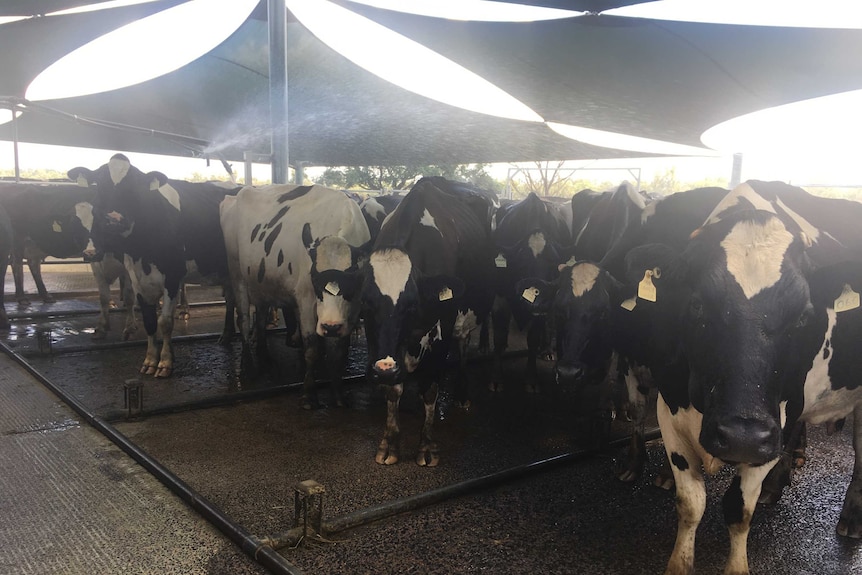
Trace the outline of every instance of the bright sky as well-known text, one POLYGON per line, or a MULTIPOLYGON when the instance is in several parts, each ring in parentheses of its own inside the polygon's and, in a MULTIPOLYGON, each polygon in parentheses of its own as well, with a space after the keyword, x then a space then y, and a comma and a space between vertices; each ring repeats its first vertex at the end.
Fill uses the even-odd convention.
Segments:
MULTIPOLYGON (((593 167, 620 165, 641 167, 643 180, 674 166, 680 179, 730 176, 733 152, 744 152, 743 178, 779 179, 799 183, 862 184, 853 167, 861 149, 854 136, 862 132, 862 91, 783 106, 727 121, 708 130, 702 137, 703 149, 580 127, 547 122, 549 128, 565 136, 588 143, 648 153, 710 154, 716 157, 588 162, 593 167), (805 141, 817 143, 810 150, 799 147, 805 141)), ((34 101, 99 92, 141 82, 177 69, 215 47, 243 22, 258 0, 193 0, 105 35, 54 63, 32 82, 25 97, 34 101), (138 49, 141 37, 152 37, 151 25, 159 26, 159 35, 186 38, 185 46, 172 43, 164 53, 151 53, 160 44, 149 42, 146 54, 138 49), (83 67, 138 71, 141 76, 101 75, 109 82, 100 86, 93 77, 85 83, 77 81, 77 71, 83 67), (197 28, 185 25, 189 21, 205 22, 197 28), (182 27, 182 34, 171 34, 170 27, 182 27), (111 66, 116 59, 124 60, 124 66, 111 66)), ((428 49, 327 0, 285 0, 292 13, 322 41, 372 73, 430 98, 474 111, 533 122, 545 122, 538 114, 493 84, 428 49), (433 93, 413 75, 399 75, 399 70, 436 69, 470 89, 433 93), (462 98, 466 94, 479 97, 469 100, 462 98)), ((803 0, 662 0, 607 12, 628 16, 728 23, 727 16, 745 16, 749 20, 735 23, 862 28, 862 4, 836 0, 820 0, 816 12, 803 0)), ((569 17, 580 13, 475 0, 353 0, 362 3, 395 10, 410 9, 420 14, 457 19, 517 21, 569 17)), ((114 151, 42 146, 19 144, 19 163, 22 169, 53 167, 64 170, 79 165, 94 167, 105 163, 114 151)), ((129 154, 133 162, 144 170, 157 169, 180 179, 196 172, 208 175, 223 175, 221 163, 189 159, 129 154)), ((0 169, 14 168, 11 142, 0 142, 0 169)), ((269 166, 255 166, 254 177, 268 180, 269 166)), ((8 111, 0 111, 0 122, 10 119, 8 111)), ((505 176, 505 168, 499 168, 494 176, 505 176)), ((116 0, 125 5, 143 0, 116 0)), ((242 177, 242 165, 233 168, 242 177)))

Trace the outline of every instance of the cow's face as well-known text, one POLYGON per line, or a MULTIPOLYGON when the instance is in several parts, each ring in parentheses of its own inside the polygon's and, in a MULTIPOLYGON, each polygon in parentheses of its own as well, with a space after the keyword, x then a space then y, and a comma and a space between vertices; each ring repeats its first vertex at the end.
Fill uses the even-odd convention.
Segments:
POLYGON ((448 337, 447 326, 451 329, 457 310, 457 299, 463 294, 464 284, 456 278, 445 276, 423 277, 413 266, 407 253, 399 249, 378 249, 371 254, 366 270, 362 298, 373 371, 379 377, 393 380, 403 375, 403 371, 412 372, 417 368, 420 362, 435 346, 439 349, 442 341, 448 337))
POLYGON ((786 352, 796 331, 806 323, 812 312, 807 281, 805 277, 806 261, 802 241, 787 230, 781 220, 769 213, 752 211, 736 215, 706 227, 692 240, 682 257, 685 282, 691 291, 682 312, 682 335, 691 372, 689 390, 693 403, 704 415, 700 441, 708 452, 724 461, 763 464, 777 457, 780 449, 782 363, 787 361, 786 352))
POLYGON ((80 167, 74 168, 68 172, 68 177, 84 185, 94 186, 96 190, 96 198, 93 205, 93 232, 96 237, 107 242, 121 241, 130 235, 135 225, 135 218, 143 201, 167 182, 167 178, 159 172, 144 173, 132 165, 124 154, 115 154, 108 163, 95 170, 80 167))
MULTIPOLYGON (((345 337, 356 324, 360 310, 359 295, 362 279, 360 268, 361 252, 351 246, 342 238, 335 236, 330 236, 305 243, 312 262, 310 274, 313 288, 317 299, 317 320, 316 331, 319 336, 332 337, 345 337)), ((303 230, 303 239, 310 238, 309 227, 307 223, 303 230)))
POLYGON ((603 375, 611 356, 612 349, 607 335, 608 323, 612 305, 619 300, 621 284, 594 263, 580 262, 561 270, 553 302, 553 310, 557 335, 557 363, 556 372, 558 382, 574 384, 593 381, 592 377, 597 374, 603 375))

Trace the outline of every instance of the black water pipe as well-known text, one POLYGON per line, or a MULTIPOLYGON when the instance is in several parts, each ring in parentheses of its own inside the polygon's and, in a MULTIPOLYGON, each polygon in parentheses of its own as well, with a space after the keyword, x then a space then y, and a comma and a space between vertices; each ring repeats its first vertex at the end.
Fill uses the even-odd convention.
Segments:
MULTIPOLYGON (((606 449, 623 447, 631 443, 631 435, 609 442, 601 448, 588 449, 571 452, 507 469, 487 475, 463 481, 404 498, 394 500, 324 521, 320 526, 324 536, 360 526, 398 514, 414 510, 476 491, 491 487, 563 465, 577 462, 596 455, 606 449)), ((295 543, 298 536, 296 529, 272 535, 262 538, 277 549, 295 543)), ((655 428, 645 432, 645 442, 661 437, 659 429, 655 428)))
POLYGON ((169 489, 237 545, 250 557, 277 575, 301 575, 301 571, 283 557, 272 547, 229 518, 226 514, 200 494, 195 491, 178 477, 112 426, 89 410, 79 401, 51 382, 3 342, 0 342, 3 351, 62 400, 90 425, 100 432, 154 476, 169 489))

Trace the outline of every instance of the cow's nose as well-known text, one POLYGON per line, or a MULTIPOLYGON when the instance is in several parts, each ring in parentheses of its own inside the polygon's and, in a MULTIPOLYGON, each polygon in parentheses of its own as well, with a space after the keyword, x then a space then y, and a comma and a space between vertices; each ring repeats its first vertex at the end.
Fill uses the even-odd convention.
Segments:
POLYGON ((780 445, 780 428, 772 418, 763 419, 737 418, 718 421, 710 434, 706 428, 707 433, 703 440, 703 444, 709 453, 727 462, 756 464, 764 464, 778 456, 780 445))
POLYGON ((557 382, 562 384, 574 382, 580 380, 583 375, 583 370, 581 365, 575 364, 566 364, 558 363, 556 370, 557 382))
POLYGON ((373 365, 374 372, 379 376, 384 377, 393 377, 399 373, 399 368, 395 360, 390 356, 376 361, 373 365))
POLYGON ((343 327, 343 324, 331 324, 325 323, 321 325, 325 337, 338 337, 343 327))

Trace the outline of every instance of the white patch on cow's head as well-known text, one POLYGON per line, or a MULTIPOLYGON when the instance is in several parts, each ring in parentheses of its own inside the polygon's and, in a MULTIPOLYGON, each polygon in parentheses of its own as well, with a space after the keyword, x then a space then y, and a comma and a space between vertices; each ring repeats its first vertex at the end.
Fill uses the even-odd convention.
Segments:
POLYGON ((179 195, 176 189, 174 189, 170 184, 166 184, 159 187, 158 190, 161 195, 179 212, 181 208, 179 195))
POLYGON ((580 297, 585 293, 591 290, 594 286, 600 272, 599 268, 595 264, 589 263, 581 263, 574 266, 571 270, 571 274, 572 292, 575 297, 580 297))
POLYGON ((379 220, 386 215, 384 207, 374 198, 370 197, 363 201, 361 206, 361 210, 366 213, 374 219, 379 220))
POLYGON ((781 266, 786 252, 794 237, 784 226, 778 218, 770 218, 765 222, 741 221, 736 224, 720 244, 725 251, 728 270, 740 286, 749 300, 763 290, 775 284, 781 278, 781 266))
POLYGON ((478 327, 478 323, 476 315, 472 309, 468 309, 466 313, 459 311, 456 317, 453 330, 453 337, 457 339, 462 339, 467 337, 478 327))
POLYGON ((115 157, 108 162, 108 167, 111 179, 115 185, 120 183, 126 176, 131 166, 131 165, 128 159, 115 157))
POLYGON ((80 220, 83 226, 88 232, 92 231, 93 222, 92 205, 88 202, 78 202, 75 206, 76 217, 80 220))
POLYGON ((388 297, 395 305, 408 282, 412 266, 409 256, 403 251, 395 249, 387 249, 373 252, 369 259, 369 263, 372 269, 375 282, 380 293, 388 297))
POLYGON ((344 271, 351 267, 352 261, 352 253, 349 245, 343 238, 336 236, 327 236, 321 240, 316 250, 316 267, 318 271, 335 270, 344 271))
POLYGON ((764 198, 759 194, 747 182, 738 185, 722 199, 714 209, 706 220, 704 226, 720 220, 720 215, 726 210, 738 204, 741 199, 745 199, 752 205, 754 209, 775 213, 775 210, 771 203, 764 198))
POLYGON ((546 244, 546 240, 542 232, 534 232, 528 239, 528 245, 532 252, 535 258, 544 251, 546 244))
POLYGON ((433 228, 439 231, 439 229, 436 224, 435 220, 426 207, 422 216, 419 221, 420 224, 426 226, 433 228))

